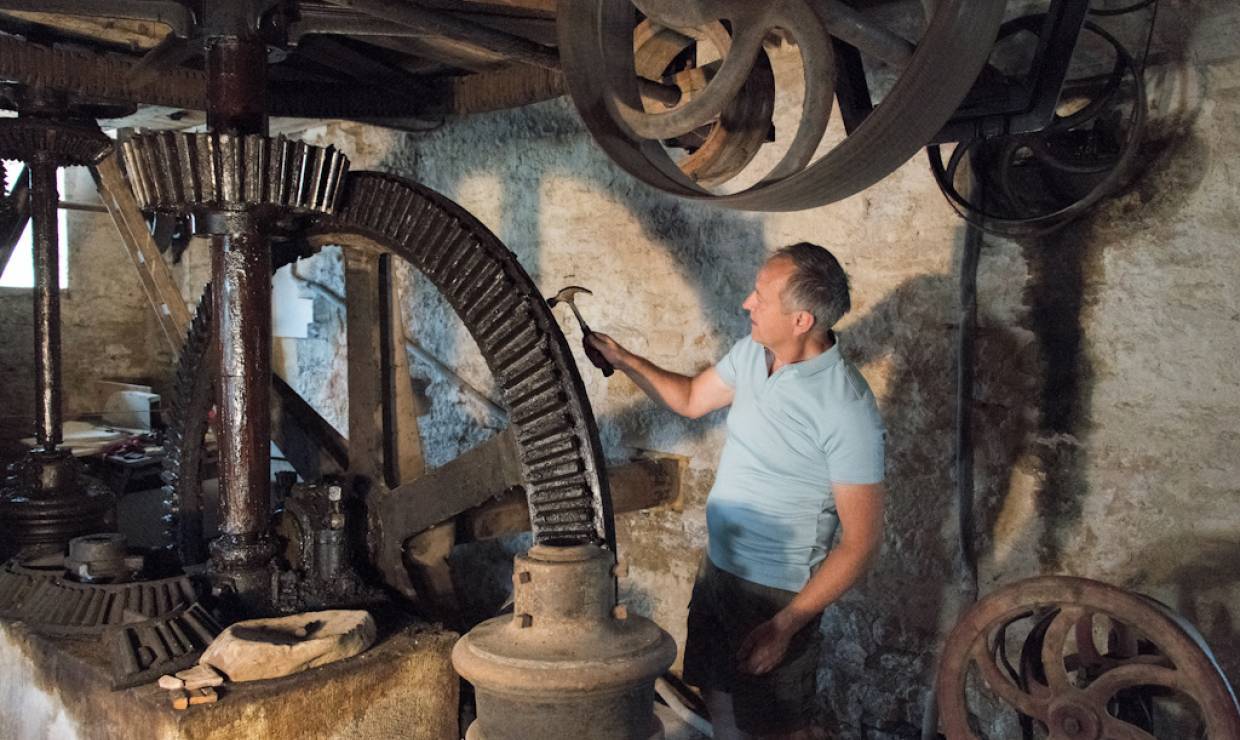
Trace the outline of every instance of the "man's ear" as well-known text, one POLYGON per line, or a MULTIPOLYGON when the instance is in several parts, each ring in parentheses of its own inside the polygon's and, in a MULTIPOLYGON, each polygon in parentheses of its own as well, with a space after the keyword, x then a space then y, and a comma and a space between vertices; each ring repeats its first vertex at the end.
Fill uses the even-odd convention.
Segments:
POLYGON ((794 322, 794 330, 796 337, 811 331, 814 325, 815 321, 813 314, 807 311, 802 310, 797 312, 794 322))

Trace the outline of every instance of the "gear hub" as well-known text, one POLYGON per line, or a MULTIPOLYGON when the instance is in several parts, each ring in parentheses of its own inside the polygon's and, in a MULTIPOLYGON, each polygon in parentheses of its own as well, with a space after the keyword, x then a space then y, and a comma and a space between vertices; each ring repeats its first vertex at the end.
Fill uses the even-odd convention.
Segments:
POLYGON ((670 666, 677 654, 673 638, 651 621, 628 613, 615 599, 614 555, 594 544, 561 547, 535 544, 528 553, 514 558, 514 614, 485 621, 461 639, 453 650, 453 667, 476 688, 478 719, 467 732, 467 740, 516 740, 520 738, 620 740, 641 740, 662 737, 661 725, 653 713, 654 680, 670 666))

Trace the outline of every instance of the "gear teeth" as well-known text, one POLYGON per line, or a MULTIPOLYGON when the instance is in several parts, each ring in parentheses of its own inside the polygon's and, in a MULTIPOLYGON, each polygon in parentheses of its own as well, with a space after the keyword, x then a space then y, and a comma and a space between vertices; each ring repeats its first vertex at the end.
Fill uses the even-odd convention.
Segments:
POLYGON ((201 654, 222 630, 219 624, 199 603, 195 602, 157 618, 119 626, 109 631, 106 637, 111 657, 113 689, 127 688, 150 682, 158 677, 188 668, 195 664, 201 654))
POLYGON ((190 133, 162 131, 135 134, 121 145, 123 159, 137 203, 144 210, 186 214, 198 209, 230 209, 244 207, 270 206, 305 214, 333 214, 339 204, 348 170, 348 157, 333 147, 323 148, 277 136, 248 135, 241 137, 226 133, 190 133))
POLYGON ((548 310, 531 281, 507 249, 459 206, 416 184, 375 173, 356 173, 350 176, 349 198, 323 228, 359 232, 375 238, 426 275, 454 307, 484 355, 501 390, 514 428, 536 542, 611 542, 611 502, 600 474, 601 460, 594 423, 570 353, 548 310))
POLYGON ((9 159, 29 161, 37 154, 47 156, 59 166, 93 165, 105 157, 112 148, 112 141, 93 123, 72 123, 20 117, 0 119, 0 159, 9 159))

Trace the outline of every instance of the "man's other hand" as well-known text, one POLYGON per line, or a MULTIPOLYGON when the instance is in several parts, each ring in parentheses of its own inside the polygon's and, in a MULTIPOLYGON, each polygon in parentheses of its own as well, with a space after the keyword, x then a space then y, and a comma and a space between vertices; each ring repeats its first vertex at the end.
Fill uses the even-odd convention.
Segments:
POLYGON ((787 652, 791 640, 796 630, 783 625, 777 618, 772 618, 753 629, 742 643, 737 656, 739 667, 742 672, 757 675, 766 674, 778 666, 787 652))
POLYGON ((629 367, 632 354, 608 335, 595 332, 591 332, 586 341, 600 352, 608 362, 618 369, 625 369, 629 367))

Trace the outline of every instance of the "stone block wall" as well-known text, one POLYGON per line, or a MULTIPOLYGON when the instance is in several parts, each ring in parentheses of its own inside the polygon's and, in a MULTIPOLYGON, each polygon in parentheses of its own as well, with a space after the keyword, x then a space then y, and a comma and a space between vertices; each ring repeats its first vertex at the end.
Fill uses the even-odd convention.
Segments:
MULTIPOLYGON (((131 262, 107 213, 74 210, 66 213, 69 285, 61 294, 63 365, 64 418, 102 411, 101 399, 94 389, 94 381, 104 379, 151 384, 157 393, 167 393, 173 359, 131 262)), ((33 323, 33 298, 32 289, 0 288, 0 343, 6 349, 0 357, 0 416, 3 435, 15 437, 33 434, 35 406, 33 323)), ((85 167, 66 168, 63 201, 101 204, 90 174, 85 167)))

